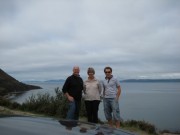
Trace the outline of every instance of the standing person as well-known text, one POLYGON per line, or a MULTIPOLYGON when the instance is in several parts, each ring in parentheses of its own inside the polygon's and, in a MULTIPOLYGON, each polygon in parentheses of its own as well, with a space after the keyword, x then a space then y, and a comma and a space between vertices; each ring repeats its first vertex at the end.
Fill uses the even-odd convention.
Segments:
POLYGON ((88 122, 97 123, 98 123, 98 112, 100 100, 101 88, 101 83, 96 79, 94 75, 95 75, 95 71, 94 68, 90 67, 89 67, 87 71, 88 77, 88 79, 84 81, 84 93, 85 105, 87 113, 88 122))
POLYGON ((116 128, 119 128, 120 126, 120 114, 119 105, 118 101, 121 93, 121 89, 119 81, 115 78, 113 77, 112 72, 112 68, 110 67, 105 67, 104 70, 104 72, 106 76, 104 80, 102 81, 103 87, 103 96, 104 110, 105 116, 108 121, 109 125, 113 127, 112 115, 113 113, 113 119, 115 120, 116 128))
POLYGON ((73 74, 67 78, 63 86, 62 90, 65 95, 67 98, 69 102, 69 108, 67 113, 67 117, 65 118, 69 119, 78 120, 79 118, 79 112, 81 104, 81 100, 83 87, 83 81, 79 74, 80 70, 81 69, 77 66, 74 66, 73 69, 73 74))

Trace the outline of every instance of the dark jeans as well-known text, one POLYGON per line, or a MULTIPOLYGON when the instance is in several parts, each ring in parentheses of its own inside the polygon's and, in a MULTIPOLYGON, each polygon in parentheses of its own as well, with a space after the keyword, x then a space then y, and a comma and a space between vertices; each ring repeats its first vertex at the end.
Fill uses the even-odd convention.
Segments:
POLYGON ((95 100, 91 101, 86 100, 85 103, 87 114, 88 122, 97 123, 98 123, 98 113, 99 105, 100 101, 99 100, 95 100))
POLYGON ((74 100, 73 102, 69 102, 69 109, 68 110, 66 119, 78 120, 79 118, 79 112, 81 104, 81 101, 76 101, 74 100))

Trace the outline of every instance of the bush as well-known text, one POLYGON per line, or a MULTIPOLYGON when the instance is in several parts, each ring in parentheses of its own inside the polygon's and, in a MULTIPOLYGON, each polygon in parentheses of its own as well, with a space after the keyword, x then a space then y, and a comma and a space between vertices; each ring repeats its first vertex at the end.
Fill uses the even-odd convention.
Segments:
POLYGON ((129 121, 130 120, 123 122, 122 126, 123 124, 123 126, 134 127, 138 128, 151 134, 156 134, 156 130, 155 126, 149 123, 144 121, 139 121, 133 120, 129 121))
MULTIPOLYGON (((50 96, 50 94, 49 93, 41 94, 33 95, 21 105, 20 109, 26 111, 30 111, 32 112, 44 114, 50 116, 55 116, 61 118, 65 118, 68 108, 68 103, 67 99, 64 95, 62 91, 58 88, 55 88, 55 96, 50 96)), ((85 108, 84 99, 82 99, 80 114, 80 116, 86 116, 86 112, 85 108)))
POLYGON ((13 103, 9 104, 9 108, 12 109, 20 109, 21 104, 20 106, 20 104, 16 102, 11 102, 13 103))
POLYGON ((63 92, 58 89, 60 88, 56 88, 55 90, 56 96, 54 101, 55 109, 55 115, 56 117, 65 118, 66 116, 66 115, 68 108, 68 101, 66 97, 64 96, 63 92))
POLYGON ((1 106, 5 106, 10 107, 8 106, 12 103, 10 101, 2 97, 0 99, 0 104, 1 106))
MULTIPOLYGON (((68 103, 67 99, 64 95, 62 91, 58 88, 55 88, 55 96, 50 96, 50 94, 49 93, 33 95, 33 93, 22 105, 16 102, 12 102, 6 99, 2 98, 0 98, 0 105, 8 107, 12 109, 19 109, 23 111, 27 111, 36 113, 43 114, 49 116, 53 116, 61 118, 65 118, 68 108, 68 103)), ((80 116, 86 116, 86 113, 84 99, 82 98, 81 108, 80 112, 80 116)))

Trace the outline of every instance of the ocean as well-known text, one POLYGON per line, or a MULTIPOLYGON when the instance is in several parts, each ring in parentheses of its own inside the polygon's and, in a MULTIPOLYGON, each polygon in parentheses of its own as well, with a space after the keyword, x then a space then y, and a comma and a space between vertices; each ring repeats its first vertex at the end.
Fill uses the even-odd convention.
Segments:
MULTIPOLYGON (((176 131, 180 132, 180 83, 176 82, 165 82, 167 83, 161 82, 122 82, 121 85, 122 92, 120 97, 119 102, 121 117, 124 120, 140 120, 151 123, 152 124, 156 126, 158 130, 163 130, 176 131)), ((51 95, 55 95, 54 89, 58 87, 61 89, 63 84, 64 83, 49 83, 40 82, 36 83, 31 83, 29 84, 41 86, 44 89, 34 90, 28 91, 17 97, 13 99, 15 101, 19 103, 22 103, 26 101, 32 94, 35 95, 38 93, 50 93, 51 95)), ((99 118, 103 121, 105 121, 105 118, 103 110, 103 104, 101 101, 99 108, 99 118)))

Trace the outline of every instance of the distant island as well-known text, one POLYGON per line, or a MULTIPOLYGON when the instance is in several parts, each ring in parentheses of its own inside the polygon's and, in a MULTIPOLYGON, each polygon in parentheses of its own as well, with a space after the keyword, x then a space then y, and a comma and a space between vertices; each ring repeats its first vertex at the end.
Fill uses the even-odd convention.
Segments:
POLYGON ((62 79, 56 79, 58 80, 53 79, 55 80, 47 80, 41 81, 37 80, 23 81, 25 83, 64 83, 66 81, 62 79))
MULTIPOLYGON (((180 82, 180 79, 125 79, 123 80, 118 80, 121 82, 180 82)), ((58 80, 53 79, 55 80, 51 80, 39 81, 26 81, 24 82, 31 83, 29 82, 36 83, 42 83, 40 82, 45 83, 63 83, 66 81, 62 79, 56 79, 58 80)))
POLYGON ((47 80, 44 82, 65 82, 65 80, 61 79, 57 79, 59 80, 47 80))
POLYGON ((27 84, 20 82, 11 76, 9 75, 1 69, 0 70, 0 96, 4 96, 10 93, 21 92, 22 92, 34 89, 41 89, 41 87, 27 84))
POLYGON ((180 79, 128 79, 126 80, 122 80, 119 82, 180 82, 180 79))

